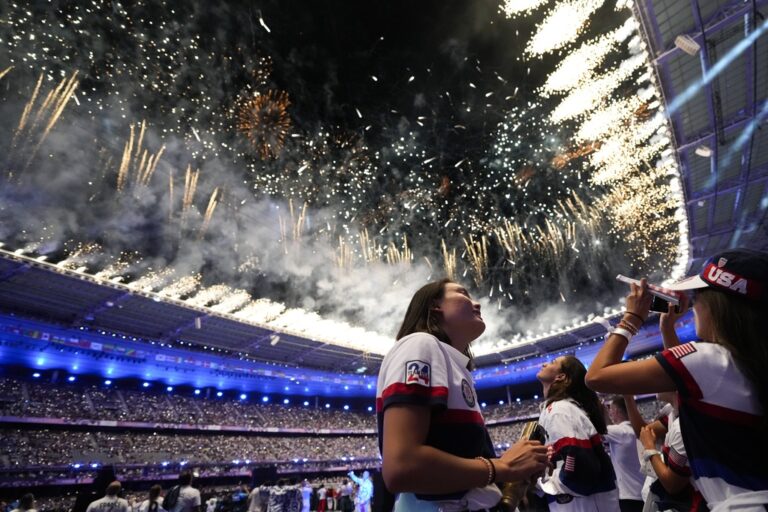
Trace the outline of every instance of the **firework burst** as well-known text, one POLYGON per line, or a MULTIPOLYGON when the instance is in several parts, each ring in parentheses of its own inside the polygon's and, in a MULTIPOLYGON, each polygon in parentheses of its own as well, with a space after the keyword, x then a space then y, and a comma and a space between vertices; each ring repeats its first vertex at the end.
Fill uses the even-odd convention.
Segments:
POLYGON ((237 115, 237 129, 244 134, 262 159, 277 158, 283 149, 288 132, 292 124, 287 110, 291 103, 287 92, 271 90, 264 94, 258 94, 241 102, 237 115))

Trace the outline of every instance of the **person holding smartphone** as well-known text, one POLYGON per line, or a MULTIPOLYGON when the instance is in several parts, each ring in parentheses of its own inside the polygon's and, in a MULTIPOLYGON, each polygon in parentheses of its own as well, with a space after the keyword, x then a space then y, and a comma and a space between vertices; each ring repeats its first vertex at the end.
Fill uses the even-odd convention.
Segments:
POLYGON ((715 255, 706 262, 700 273, 666 288, 679 291, 691 291, 696 332, 701 342, 681 344, 665 350, 650 359, 621 363, 627 345, 647 318, 652 297, 645 279, 638 285, 633 284, 626 300, 626 311, 619 328, 612 332, 593 361, 586 376, 587 385, 599 392, 630 394, 677 391, 680 398, 679 410, 680 428, 694 484, 713 511, 764 511, 768 500, 768 416, 768 344, 766 340, 765 320, 768 316, 768 253, 746 249, 733 249, 715 255))

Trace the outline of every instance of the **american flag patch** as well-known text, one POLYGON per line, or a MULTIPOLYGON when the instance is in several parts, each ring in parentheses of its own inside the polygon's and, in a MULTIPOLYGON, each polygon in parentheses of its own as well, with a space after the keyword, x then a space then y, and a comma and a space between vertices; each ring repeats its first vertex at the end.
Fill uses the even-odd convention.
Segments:
POLYGON ((575 470, 575 459, 572 455, 567 455, 565 461, 564 466, 564 470, 570 472, 574 472, 575 470))
POLYGON ((668 349, 670 353, 672 353, 678 360, 697 351, 693 343, 687 343, 680 345, 668 349))

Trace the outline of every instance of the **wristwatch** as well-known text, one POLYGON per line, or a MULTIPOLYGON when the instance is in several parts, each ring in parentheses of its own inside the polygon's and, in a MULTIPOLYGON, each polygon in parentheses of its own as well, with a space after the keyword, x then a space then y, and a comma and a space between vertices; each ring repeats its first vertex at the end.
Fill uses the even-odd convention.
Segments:
POLYGON ((661 455, 661 452, 657 450, 653 449, 645 449, 642 455, 644 461, 647 462, 655 455, 661 455))

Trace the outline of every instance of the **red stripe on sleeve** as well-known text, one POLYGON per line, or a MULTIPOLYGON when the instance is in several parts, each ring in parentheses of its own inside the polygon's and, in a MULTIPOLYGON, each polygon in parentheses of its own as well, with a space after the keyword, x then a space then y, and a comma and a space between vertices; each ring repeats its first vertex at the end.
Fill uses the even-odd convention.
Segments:
POLYGON ((576 447, 588 449, 591 449, 595 446, 602 445, 602 437, 598 434, 597 434, 588 439, 582 439, 570 437, 563 437, 558 440, 552 445, 553 451, 553 457, 558 454, 559 451, 566 447, 576 447))

